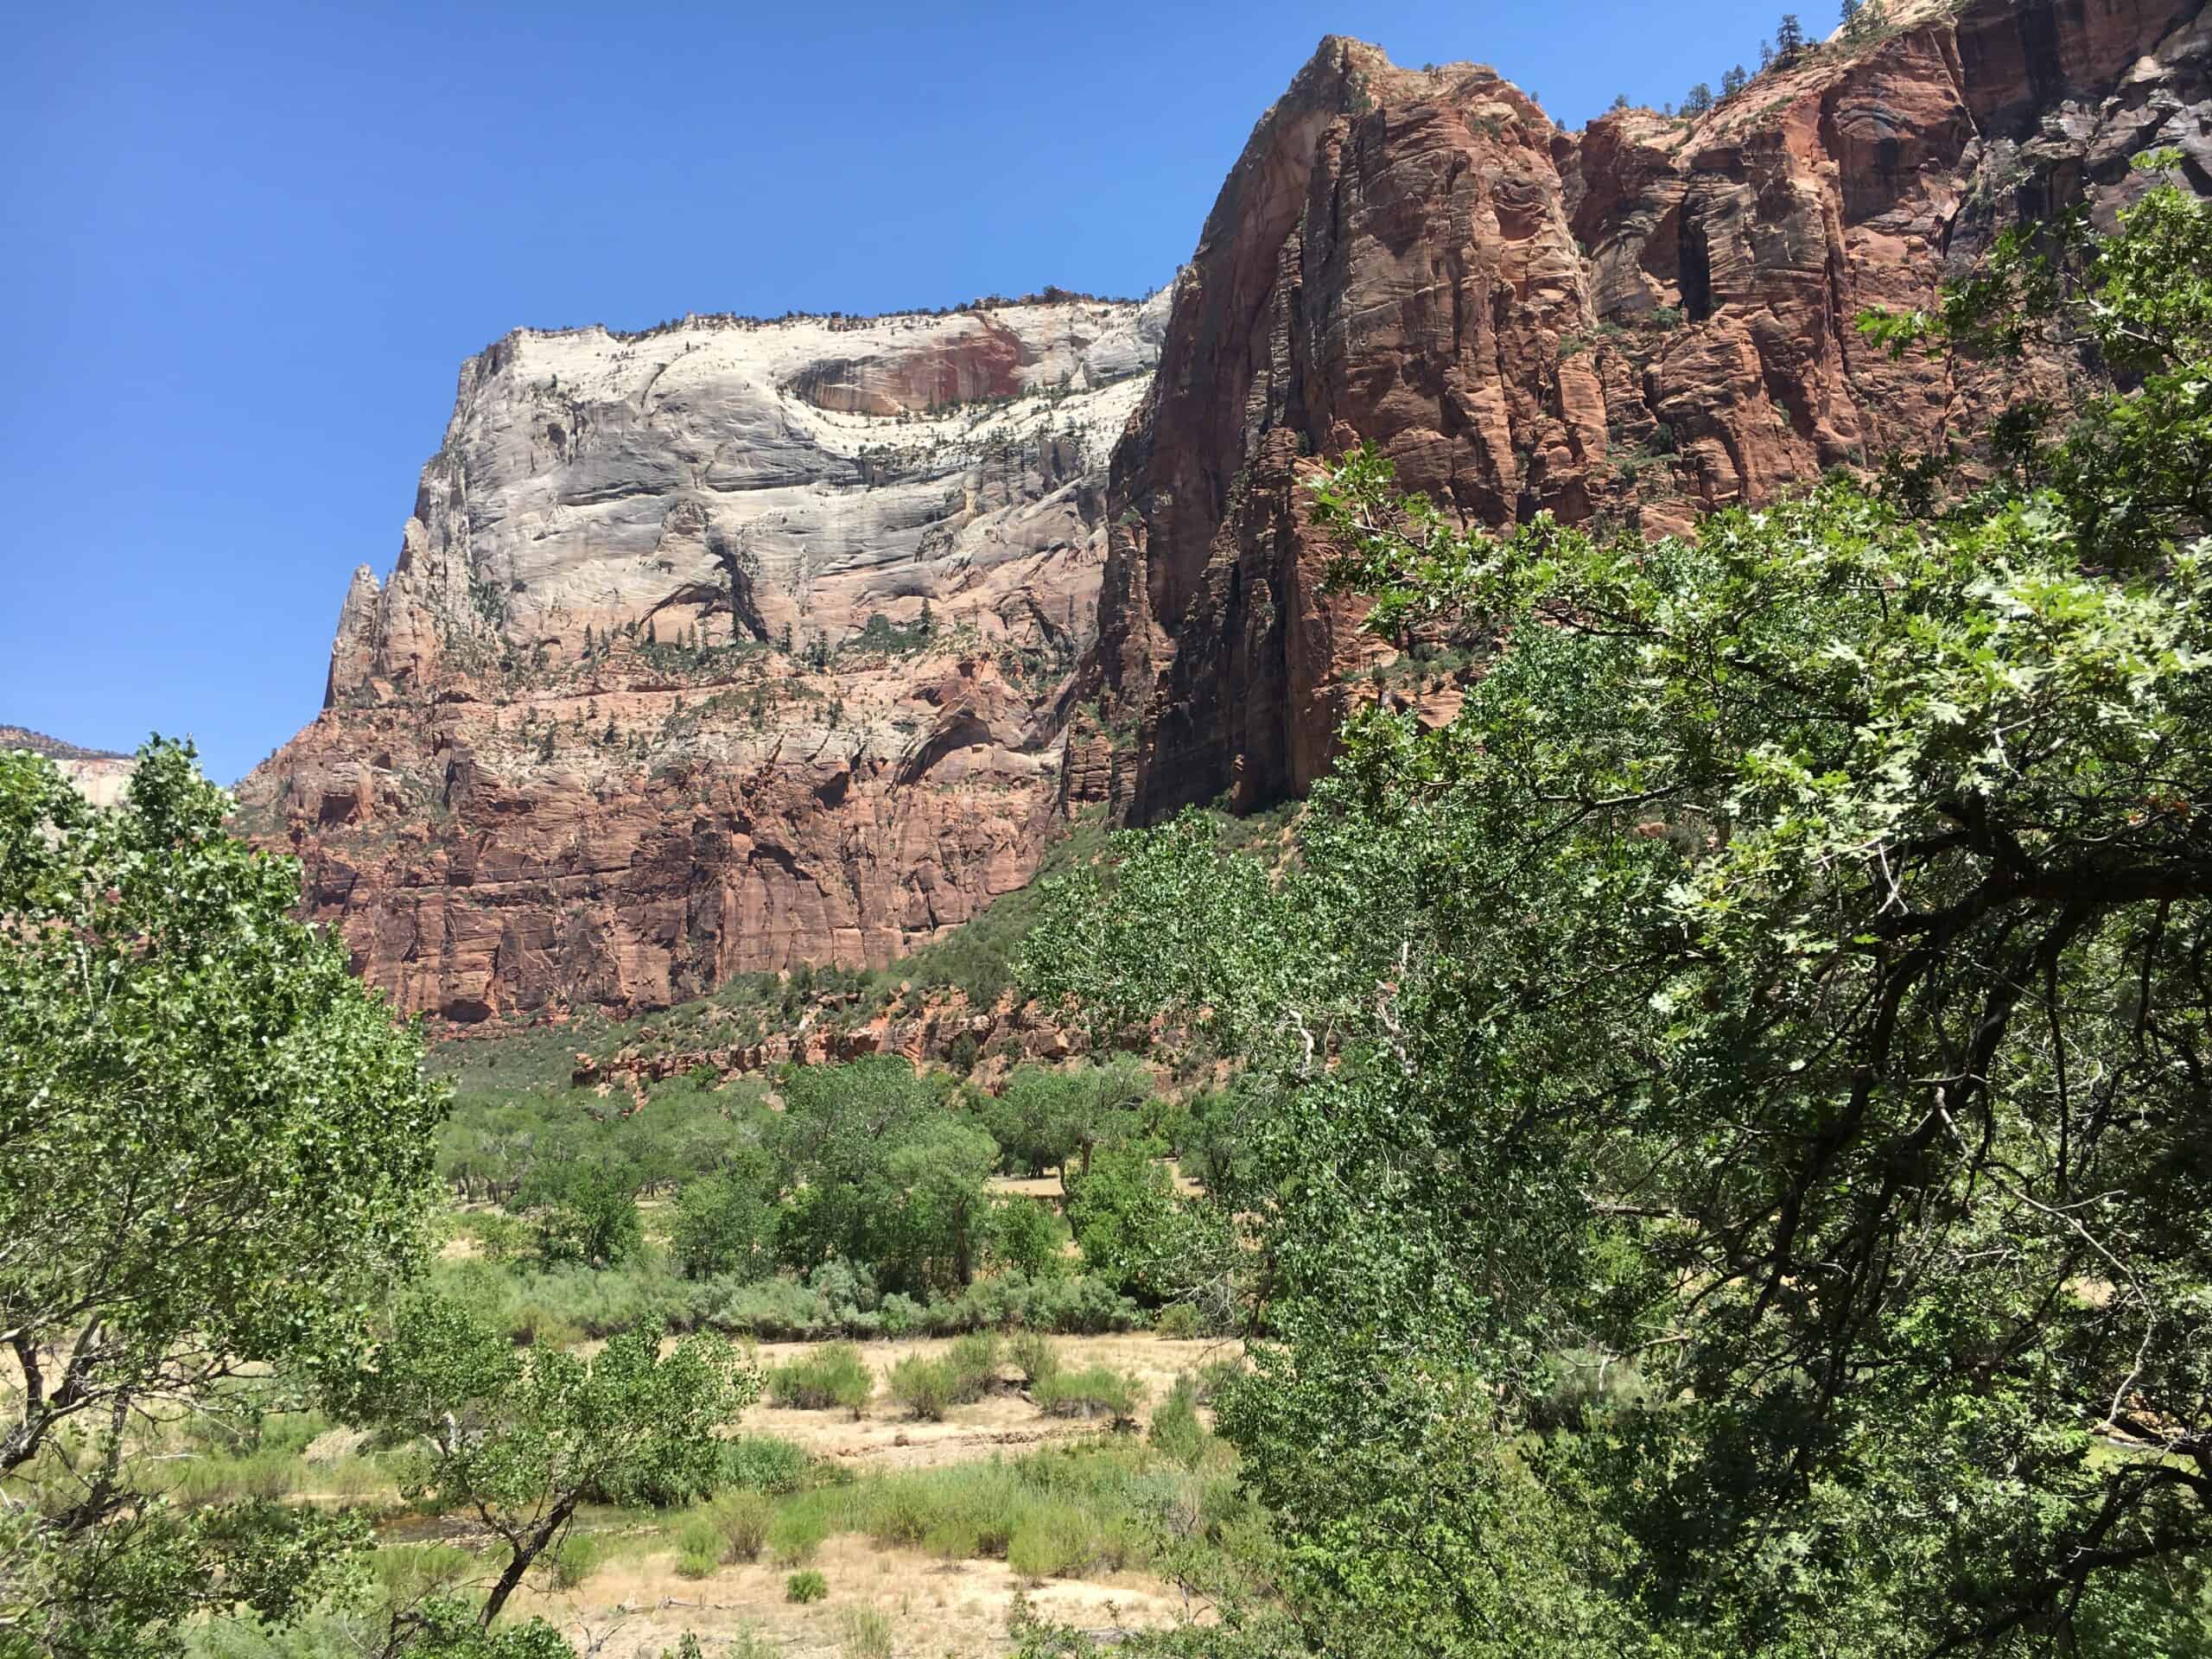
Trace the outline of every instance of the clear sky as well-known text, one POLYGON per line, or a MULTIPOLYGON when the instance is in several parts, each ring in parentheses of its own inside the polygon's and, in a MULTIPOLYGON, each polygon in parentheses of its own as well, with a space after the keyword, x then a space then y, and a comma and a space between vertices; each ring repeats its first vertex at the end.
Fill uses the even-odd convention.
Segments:
POLYGON ((0 721, 125 750, 152 729, 196 736, 212 776, 234 780, 316 713, 339 603, 356 564, 390 569, 422 462, 439 444, 461 359, 517 325, 642 327, 686 312, 880 311, 1044 287, 1137 295, 1173 274, 1256 118, 1329 32, 1375 41, 1400 62, 1488 61, 1576 126, 1621 93, 1656 105, 1755 54, 1777 13, 1736 0, 1662 8, 1614 0, 1440 3, 1427 0, 1116 0, 1085 6, 983 3, 582 4, 62 3, 13 10, 0 75, 0 721))

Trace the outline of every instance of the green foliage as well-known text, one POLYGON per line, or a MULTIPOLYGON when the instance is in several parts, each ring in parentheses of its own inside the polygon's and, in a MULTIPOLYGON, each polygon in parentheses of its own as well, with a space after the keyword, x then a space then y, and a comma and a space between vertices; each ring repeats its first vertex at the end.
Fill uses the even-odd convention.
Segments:
POLYGON ((1021 1374, 1025 1385, 1033 1389, 1038 1382, 1057 1373, 1060 1367, 1058 1352, 1050 1338, 1037 1331, 1022 1331, 1015 1333, 1008 1344, 1008 1357, 1014 1368, 1021 1374))
POLYGON ((988 1243, 992 1212, 984 1188, 1000 1154, 989 1136, 953 1110, 943 1078, 920 1077, 902 1059, 878 1056, 841 1067, 798 1069, 784 1083, 785 1106, 773 1148, 802 1185, 787 1205, 779 1236, 785 1262, 804 1270, 838 1259, 867 1263, 882 1288, 920 1294, 969 1285, 988 1243))
POLYGON ((749 1283, 773 1271, 777 1213, 761 1194, 745 1181, 725 1175, 686 1183, 678 1195, 670 1239, 671 1252, 686 1277, 696 1279, 725 1276, 749 1283))
POLYGON ((342 1362, 359 1338, 361 1304, 383 1283, 416 1270, 426 1255, 430 1135, 444 1110, 443 1091, 421 1077, 419 1039, 347 974, 344 952, 295 919, 300 888, 293 863, 252 851, 222 829, 230 798, 198 776, 190 749, 156 739, 142 750, 126 802, 112 812, 87 807, 48 760, 0 753, 0 1328, 15 1355, 0 1405, 0 1474, 11 1481, 0 1588, 8 1630, 61 1653, 174 1653, 179 1622, 219 1599, 279 1618, 310 1600, 360 1536, 340 1518, 292 1515, 250 1503, 177 1514, 145 1491, 125 1438, 149 1408, 197 1407, 240 1374, 342 1362))
MULTIPOLYGON (((2155 188, 2121 213, 2120 235, 2098 241, 2084 213, 2001 234, 1990 257, 1969 276, 1947 283, 1936 314, 1862 314, 1859 330, 1898 354, 1914 344, 1944 347, 1969 358, 2016 362, 2034 347, 2059 359, 2085 357, 2126 378, 2130 390, 2089 394, 2078 416, 2055 432, 2055 410, 2031 399, 2015 404, 1998 424, 1992 447, 2018 489, 2041 485, 2050 509, 2063 512, 2084 563, 2123 569, 2161 563, 2170 550, 2212 522, 2212 386, 2203 370, 2212 360, 2212 203, 2171 188, 2155 188)), ((2158 149, 2137 157, 2138 168, 2154 173, 2180 166, 2179 152, 2158 149)))
POLYGON ((953 1405, 971 1403, 982 1398, 996 1382, 1001 1344, 995 1333, 977 1332, 956 1339, 941 1359, 911 1357, 895 1365, 887 1382, 891 1393, 914 1417, 941 1421, 953 1405))
POLYGON ((1945 511, 1832 484, 1805 500, 1707 519, 1694 542, 1601 545, 1542 518, 1497 542, 1393 492, 1387 465, 1363 452, 1323 484, 1316 506, 1380 634, 1466 624, 1510 641, 1443 731, 1375 710, 1350 723, 1336 775, 1316 789, 1289 868, 1236 869, 1195 814, 1063 880, 1025 962, 1040 992, 1081 996, 1104 1022, 1160 1012, 1204 1020, 1268 1084, 1247 1198, 1275 1338, 1219 1396, 1220 1425, 1284 1532, 1281 1582, 1309 1643, 1332 1654, 2177 1654, 2203 1651, 2212 1364, 2212 1178, 2202 1137, 2212 1007, 2212 547, 2204 540, 2207 208, 2154 191, 2079 278, 1985 292, 1960 317, 2005 310, 2109 341, 2133 389, 2098 399, 2011 480, 1945 511))
POLYGON ((1075 1371, 1057 1369, 1033 1383, 1032 1395, 1040 1409, 1052 1415, 1089 1418, 1105 1416, 1118 1423, 1133 1421, 1145 1395, 1141 1384, 1133 1378, 1106 1367, 1094 1367, 1075 1371))
POLYGON ((857 1416, 865 1411, 874 1390, 874 1375, 856 1348, 849 1343, 831 1343, 810 1354, 785 1363, 768 1373, 767 1389, 772 1403, 786 1408, 813 1410, 843 1408, 857 1416))
POLYGON ((1187 1203, 1178 1196, 1158 1142, 1138 1139, 1096 1153, 1088 1169, 1070 1178, 1067 1216, 1087 1269, 1143 1303, 1155 1306, 1173 1297, 1204 1295, 1211 1304, 1221 1305, 1226 1285, 1244 1265, 1221 1206, 1187 1203))
POLYGON ((887 1380, 892 1395, 916 1418, 930 1421, 943 1421, 955 1400, 956 1374, 944 1362, 914 1356, 898 1362, 887 1380))
POLYGON ((813 1472, 813 1461, 800 1446, 775 1436, 760 1434, 739 1434, 723 1441, 720 1486, 769 1495, 778 1495, 797 1491, 808 1483, 813 1472))
POLYGON ((762 1492, 751 1491, 737 1491, 719 1494, 708 1506, 705 1516, 719 1543, 719 1559, 730 1564, 756 1560, 765 1548, 773 1508, 762 1492))
POLYGON ((758 1375, 741 1368, 727 1345, 710 1338, 686 1338, 664 1357, 642 1335, 619 1335, 588 1361, 559 1350, 514 1351, 496 1331, 452 1301, 422 1294, 402 1300, 367 1368, 331 1378, 333 1402, 349 1420, 379 1428, 420 1448, 410 1490, 444 1508, 464 1507, 477 1516, 493 1538, 492 1558, 499 1569, 482 1615, 488 1624, 537 1558, 564 1538, 579 1505, 588 1499, 616 1503, 668 1503, 712 1491, 723 1467, 714 1431, 730 1422, 759 1392, 758 1375))
POLYGON ((785 1580, 785 1597, 788 1601, 801 1604, 808 1604, 825 1599, 828 1593, 828 1586, 825 1577, 817 1570, 807 1569, 790 1573, 785 1580))
POLYGON ((1155 1408, 1146 1434, 1148 1443, 1175 1462, 1187 1467, 1196 1467, 1208 1455, 1211 1437, 1198 1416, 1198 1385, 1196 1378, 1186 1373, 1178 1378, 1168 1396, 1155 1408))
POLYGON ((623 1164, 601 1165, 579 1162, 548 1167, 524 1182, 513 1200, 515 1207, 533 1211, 535 1255, 545 1265, 580 1264, 595 1268, 615 1267, 636 1254, 643 1241, 637 1205, 639 1172, 623 1164))

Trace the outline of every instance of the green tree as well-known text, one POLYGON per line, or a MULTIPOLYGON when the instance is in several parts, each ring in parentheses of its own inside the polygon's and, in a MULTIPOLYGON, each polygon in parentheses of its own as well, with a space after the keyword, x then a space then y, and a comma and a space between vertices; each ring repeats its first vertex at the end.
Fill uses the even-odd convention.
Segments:
POLYGON ((693 1279, 729 1274, 750 1281, 772 1272, 777 1212, 756 1188, 739 1179, 724 1174, 686 1182, 678 1193, 671 1234, 671 1249, 682 1273, 693 1279))
POLYGON ((125 802, 113 812, 91 810, 48 762, 22 753, 0 754, 0 1328, 16 1376, 0 1399, 0 1460, 15 1535, 0 1554, 0 1649, 87 1654, 174 1652, 177 1621, 200 1608, 242 1601, 279 1618, 314 1595, 320 1575, 359 1535, 341 1521, 254 1505, 181 1515, 143 1488, 131 1438, 165 1416, 224 1409, 223 1384, 244 1373, 341 1363, 361 1336, 360 1306, 426 1260, 434 1132, 446 1109, 442 1090, 422 1077, 420 1039, 347 973, 343 950, 296 919, 297 869, 226 834, 229 798, 197 774, 191 749, 156 738, 143 749, 125 802))
MULTIPOLYGON (((487 1631, 532 1565, 563 1538, 585 1500, 624 1503, 680 1501, 709 1493, 719 1478, 721 1444, 715 1436, 758 1396, 760 1379, 721 1341, 688 1338, 663 1357, 651 1337, 633 1332, 616 1337, 590 1360, 553 1348, 517 1351, 500 1332, 456 1303, 426 1294, 403 1299, 367 1365, 330 1379, 330 1404, 348 1421, 400 1438, 416 1450, 410 1491, 442 1508, 469 1511, 490 1535, 494 1577, 475 1622, 487 1631)), ((424 1614, 403 1611, 399 1634, 415 1641, 424 1614)))
POLYGON ((782 1084, 785 1104, 773 1147, 799 1185, 782 1220, 779 1249, 785 1262, 805 1270, 841 1257, 873 1269, 887 1290, 955 1289, 972 1278, 987 1211, 985 1185, 1000 1153, 989 1136, 951 1113, 944 1079, 923 1077, 901 1058, 877 1055, 842 1066, 795 1069, 782 1084))
POLYGON ((639 1170, 626 1160, 582 1158, 537 1167, 521 1185, 509 1207, 531 1214, 536 1255, 547 1264, 576 1263, 600 1268, 616 1266, 632 1256, 642 1245, 642 1227, 638 1208, 639 1170))
MULTIPOLYGON (((1283 874, 1236 869, 1198 817, 1116 845, 1117 866, 1061 885, 1024 965, 1034 988, 1122 1014, 1143 998, 1209 1023, 1273 1084, 1247 1215, 1260 1240, 1274 1332, 1220 1416, 1286 1535, 1285 1584, 1315 1643, 1332 1653, 2199 1654, 2212 1520, 2212 1182, 2205 1068, 2212 1055, 2212 550, 2196 496, 2212 211, 2165 190, 2129 210, 2118 238, 2050 289, 2050 321, 2145 341, 2137 391, 2095 401, 2063 438, 2110 466, 2020 474, 1939 513, 1839 485, 1761 512, 1717 514, 1693 541, 1601 544, 1543 519, 1496 542, 1393 492, 1385 463, 1356 455, 1316 498, 1378 632, 1461 617, 1509 641, 1446 729, 1368 711, 1300 823, 1300 862, 1283 874), (2113 479, 2149 509, 2118 526, 2113 479)), ((1954 344, 2021 309, 2022 292, 1984 276, 1954 290, 1942 321, 1954 344)))

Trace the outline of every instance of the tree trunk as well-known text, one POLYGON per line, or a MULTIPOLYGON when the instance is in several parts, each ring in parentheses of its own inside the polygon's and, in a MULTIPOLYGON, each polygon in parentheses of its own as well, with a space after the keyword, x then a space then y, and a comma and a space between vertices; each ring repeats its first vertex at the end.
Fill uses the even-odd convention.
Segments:
POLYGON ((573 1498, 556 1507, 541 1527, 521 1543, 511 1541, 512 1560, 492 1590, 480 1618, 480 1626, 488 1630, 534 1561, 568 1524, 575 1503, 573 1498))

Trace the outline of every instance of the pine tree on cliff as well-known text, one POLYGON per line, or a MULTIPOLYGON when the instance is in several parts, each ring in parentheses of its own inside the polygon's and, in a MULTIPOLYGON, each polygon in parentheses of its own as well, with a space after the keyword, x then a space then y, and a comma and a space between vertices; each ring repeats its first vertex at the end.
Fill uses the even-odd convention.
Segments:
POLYGON ((1713 96, 1709 84, 1700 81, 1691 88, 1681 106, 1683 114, 1694 118, 1710 111, 1713 104, 1713 96))
POLYGON ((1775 60, 1774 48, 1770 42, 1762 40, 1759 48, 1759 71, 1763 73, 1772 67, 1775 60))
POLYGON ((1785 64, 1795 59, 1804 49, 1805 39, 1802 26, 1796 14, 1783 14, 1777 27, 1776 43, 1778 59, 1785 64))
POLYGON ((1743 91, 1748 81, 1747 73, 1741 65, 1737 65, 1724 73, 1721 84, 1721 96, 1724 99, 1732 98, 1743 91))
POLYGON ((1840 20, 1847 32, 1853 31, 1859 19, 1862 10, 1861 0, 1841 0, 1840 10, 1840 20))

